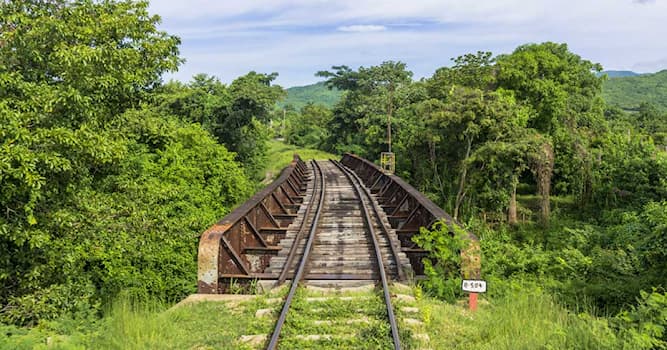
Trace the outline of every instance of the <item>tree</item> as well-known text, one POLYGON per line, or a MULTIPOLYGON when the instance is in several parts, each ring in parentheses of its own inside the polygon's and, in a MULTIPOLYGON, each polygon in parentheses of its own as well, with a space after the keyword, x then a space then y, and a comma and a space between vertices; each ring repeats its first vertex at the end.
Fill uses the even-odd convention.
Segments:
POLYGON ((348 92, 334 109, 334 116, 330 124, 331 138, 328 143, 329 149, 333 151, 340 151, 359 150, 363 156, 375 155, 389 149, 389 144, 383 149, 381 145, 389 141, 392 129, 391 120, 397 108, 405 98, 400 91, 410 85, 412 74, 402 62, 386 61, 378 66, 360 67, 356 72, 345 66, 333 66, 334 71, 320 71, 316 75, 328 78, 326 85, 348 92), (353 147, 363 145, 364 147, 353 147))
POLYGON ((286 142, 303 147, 314 148, 319 148, 328 135, 328 131, 325 126, 330 122, 333 113, 327 108, 321 105, 317 105, 310 103, 304 106, 299 113, 295 112, 290 112, 287 118, 287 128, 285 136, 286 142))
MULTIPOLYGON (((554 157, 553 166, 540 167, 544 171, 551 169, 555 174, 540 173, 543 180, 547 178, 556 182, 555 189, 560 192, 576 194, 582 203, 586 202, 590 196, 592 183, 591 170, 595 159, 594 152, 590 152, 589 143, 603 136, 607 131, 603 116, 603 102, 600 96, 602 79, 594 74, 602 70, 601 66, 588 61, 569 51, 567 45, 547 42, 540 44, 531 44, 520 46, 512 54, 499 56, 497 60, 497 78, 499 87, 513 92, 516 98, 531 109, 531 116, 527 126, 553 138, 550 151, 544 150, 545 157, 550 153, 554 157)), ((548 215, 549 193, 544 192, 541 213, 548 215)), ((541 189, 551 188, 550 184, 542 183, 541 189)), ((549 218, 543 217, 543 221, 547 222, 549 218)))
POLYGON ((419 162, 412 162, 409 174, 424 192, 435 190, 441 203, 446 203, 456 218, 461 217, 461 209, 467 199, 471 207, 477 207, 483 210, 498 211, 516 207, 515 190, 519 177, 529 166, 528 152, 534 146, 530 141, 534 132, 526 129, 530 110, 519 103, 511 91, 500 89, 495 92, 495 67, 490 52, 479 52, 456 58, 454 67, 439 68, 432 77, 421 82, 412 84, 412 90, 409 94, 415 102, 404 106, 398 111, 403 125, 397 141, 408 159, 418 159, 428 154, 430 169, 419 162))
POLYGON ((259 178, 263 177, 261 163, 265 154, 268 135, 266 124, 277 101, 285 96, 284 90, 279 85, 271 85, 272 81, 277 77, 277 73, 265 74, 251 72, 236 79, 227 87, 216 78, 202 74, 195 75, 190 83, 186 85, 174 82, 167 84, 156 99, 155 103, 164 113, 177 116, 187 121, 200 124, 230 150, 237 153, 237 159, 243 163, 250 174, 259 178))
MULTIPOLYGON (((523 128, 527 120, 527 113, 519 108, 511 95, 505 95, 496 92, 488 93, 475 89, 460 87, 455 87, 444 106, 442 113, 434 114, 434 119, 427 121, 427 127, 439 131, 441 135, 441 147, 445 148, 458 149, 458 152, 450 153, 451 160, 458 172, 455 178, 457 183, 453 206, 453 217, 458 219, 463 202, 470 190, 469 181, 469 172, 475 169, 471 166, 477 161, 479 168, 489 169, 486 164, 489 149, 494 145, 498 146, 502 143, 510 143, 515 141, 516 130, 523 128)), ((518 169, 507 177, 519 176, 516 172, 520 171, 520 166, 509 167, 518 169)), ((517 161, 510 157, 507 161, 517 161)))
MULTIPOLYGON (((477 205, 485 210, 497 212, 507 210, 507 221, 511 226, 518 223, 516 194, 520 176, 528 170, 534 171, 536 178, 543 163, 540 157, 540 151, 545 143, 543 137, 532 129, 524 128, 517 125, 507 130, 501 137, 489 140, 475 151, 469 162, 473 171, 471 184, 477 194, 477 205)), ((527 119, 524 113, 524 121, 527 119)))
POLYGON ((7 1, 0 4, 0 107, 7 113, 2 113, 0 140, 3 146, 0 151, 0 178, 3 182, 1 199, 10 222, 23 219, 30 224, 35 224, 34 210, 45 196, 64 188, 122 155, 122 143, 104 130, 104 125, 127 109, 145 100, 145 93, 158 85, 162 72, 176 69, 180 60, 177 56, 179 39, 156 29, 160 17, 148 15, 146 2, 113 2, 95 3, 88 1, 72 3, 64 1, 7 1))
POLYGON ((528 126, 546 134, 553 134, 556 129, 566 126, 572 128, 589 126, 593 122, 598 122, 602 112, 601 87, 603 78, 598 77, 593 73, 602 71, 601 65, 592 63, 569 51, 567 45, 547 42, 540 44, 529 44, 518 47, 511 55, 502 55, 497 58, 498 73, 497 75, 499 87, 514 91, 518 100, 525 101, 535 112, 529 121, 528 126))
POLYGON ((194 236, 247 195, 250 186, 234 156, 198 126, 156 115, 150 110, 134 110, 150 102, 163 72, 175 70, 181 59, 177 56, 179 39, 157 29, 160 17, 148 15, 146 1, 0 1, 0 210, 0 322, 30 324, 67 313, 98 314, 104 301, 110 301, 121 289, 136 294, 154 294, 161 298, 178 298, 193 291, 192 275, 196 269, 194 236))
POLYGON ((89 1, 69 2, 64 0, 46 1, 13 1, 0 3, 0 69, 2 88, 1 97, 10 103, 10 107, 40 116, 38 123, 50 126, 76 127, 87 122, 101 122, 107 118, 121 113, 128 108, 138 106, 146 97, 145 93, 155 88, 160 82, 162 73, 175 70, 181 61, 178 55, 179 39, 157 29, 160 17, 148 15, 148 2, 97 2, 89 1))
POLYGON ((153 103, 163 113, 177 116, 186 121, 199 124, 212 133, 222 123, 221 119, 222 111, 230 105, 232 97, 226 86, 220 82, 218 78, 204 74, 198 74, 193 77, 191 82, 184 84, 177 81, 171 81, 159 88, 153 99, 153 103))
POLYGON ((467 54, 451 59, 455 63, 453 67, 445 67, 439 68, 429 80, 429 89, 431 96, 441 99, 447 98, 443 93, 442 87, 455 85, 475 88, 486 91, 490 91, 495 89, 495 72, 494 59, 491 52, 485 52, 479 51, 475 54, 467 54))

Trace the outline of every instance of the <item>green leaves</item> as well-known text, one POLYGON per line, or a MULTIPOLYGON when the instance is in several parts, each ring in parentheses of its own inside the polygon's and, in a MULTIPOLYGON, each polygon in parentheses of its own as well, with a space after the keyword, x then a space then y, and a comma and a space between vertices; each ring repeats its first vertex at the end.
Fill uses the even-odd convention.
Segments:
POLYGON ((278 74, 263 74, 251 72, 234 80, 230 86, 225 86, 216 78, 201 74, 194 76, 192 82, 186 85, 175 82, 171 82, 164 86, 156 97, 154 103, 162 113, 178 116, 186 121, 200 124, 230 150, 237 153, 237 159, 245 165, 250 175, 260 179, 265 175, 259 173, 266 148, 265 144, 268 137, 267 129, 265 125, 277 101, 286 94, 280 86, 271 84, 278 74))
POLYGON ((328 86, 348 91, 334 109, 334 115, 327 127, 332 132, 324 145, 329 150, 338 152, 349 151, 355 151, 366 157, 370 155, 377 156, 380 152, 387 151, 388 124, 398 109, 406 100, 408 90, 411 84, 412 72, 408 71, 404 62, 386 61, 377 66, 360 67, 356 72, 346 66, 332 66, 333 71, 321 71, 316 74, 329 79, 325 82, 328 86))
POLYGON ((663 349, 667 348, 667 295, 654 289, 651 293, 641 291, 638 306, 632 308, 631 310, 622 312, 613 319, 615 326, 619 329, 621 337, 626 339, 627 343, 634 343, 646 349, 663 349))
POLYGON ((423 259, 425 273, 428 279, 422 282, 427 292, 449 301, 454 301, 456 297, 460 295, 461 257, 461 252, 466 246, 469 243, 466 230, 455 223, 448 224, 444 221, 440 221, 435 223, 430 230, 422 228, 419 234, 412 237, 412 241, 416 243, 419 247, 429 251, 429 257, 423 259))
POLYGON ((317 148, 322 146, 329 133, 326 126, 333 117, 332 112, 327 108, 320 105, 307 104, 298 112, 291 112, 287 115, 285 135, 285 142, 307 148, 317 148))
POLYGON ((3 20, 0 24, 5 30, 1 33, 0 60, 3 68, 0 72, 17 72, 15 78, 20 83, 0 95, 18 98, 36 93, 49 94, 52 101, 46 104, 53 113, 50 122, 70 126, 82 122, 103 121, 129 107, 134 106, 143 98, 142 92, 154 87, 163 72, 175 70, 180 61, 177 56, 179 39, 155 29, 160 18, 149 16, 146 2, 98 2, 86 1, 70 3, 60 1, 49 3, 11 1, 3 4, 1 10, 3 20), (21 93, 23 83, 32 84, 39 89, 28 94, 21 93))
MULTIPOLYGON (((149 109, 133 110, 153 99, 148 94, 159 84, 161 73, 175 69, 181 60, 177 57, 179 39, 156 29, 159 18, 148 14, 146 2, 122 1, 56 1, 0 1, 0 282, 0 320, 22 324, 31 324, 66 313, 99 312, 101 302, 112 299, 121 289, 136 295, 150 294, 165 299, 178 298, 193 291, 196 272, 196 235, 249 195, 251 188, 244 171, 230 152, 201 127, 156 113, 149 109)), ((214 83, 199 79, 199 86, 216 88, 214 83)))
MULTIPOLYGON (((47 297, 40 292, 57 284, 66 285, 70 294, 81 284, 94 285, 94 292, 86 297, 91 304, 112 297, 122 290, 132 294, 157 296, 168 299, 175 299, 192 292, 194 284, 189 282, 196 273, 196 237, 205 228, 231 210, 233 206, 248 196, 252 188, 239 164, 234 161, 234 155, 216 142, 207 131, 198 126, 159 116, 149 110, 127 112, 119 118, 124 122, 105 131, 107 138, 125 137, 121 145, 92 145, 94 138, 85 136, 87 131, 59 134, 71 144, 87 148, 78 161, 81 166, 96 167, 94 172, 78 173, 81 178, 74 183, 56 179, 49 187, 38 192, 42 201, 34 203, 30 213, 36 220, 31 229, 18 222, 11 222, 11 230, 0 235, 0 247, 8 252, 6 265, 0 265, 0 271, 8 271, 4 281, 20 280, 21 288, 8 289, 16 298, 7 299, 8 295, 0 293, 0 301, 12 304, 12 313, 0 317, 13 322, 28 323, 73 310, 66 304, 56 311, 45 310, 25 315, 32 302, 57 305, 57 295, 47 297), (118 153, 107 153, 104 147, 108 147, 118 153), (111 161, 112 168, 104 168, 111 161)), ((84 152, 75 148, 64 148, 62 153, 84 152)))

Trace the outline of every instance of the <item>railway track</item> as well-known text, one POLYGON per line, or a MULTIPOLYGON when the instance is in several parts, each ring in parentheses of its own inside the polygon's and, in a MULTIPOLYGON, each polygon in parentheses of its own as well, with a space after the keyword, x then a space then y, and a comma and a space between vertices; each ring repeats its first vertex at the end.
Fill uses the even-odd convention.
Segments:
MULTIPOLYGON (((198 294, 225 294, 233 287, 251 290, 257 286, 264 289, 290 281, 286 298, 272 298, 271 307, 257 310, 256 317, 277 316, 275 327, 271 332, 272 322, 266 324, 266 330, 259 334, 243 334, 239 341, 256 347, 268 345, 268 349, 313 348, 315 342, 327 348, 390 348, 413 347, 417 344, 428 345, 429 340, 417 315, 419 311, 409 288, 398 283, 391 285, 393 295, 389 290, 390 280, 402 281, 423 275, 424 268, 422 260, 429 252, 413 243, 412 237, 437 222, 443 222, 451 228, 456 222, 416 189, 397 176, 388 174, 368 160, 346 153, 340 161, 304 163, 297 154, 277 179, 200 235, 198 262, 198 294), (399 336, 396 314, 399 318, 403 335, 399 336)), ((469 233, 469 252, 461 266, 462 273, 479 277, 480 269, 477 238, 469 233)))
POLYGON ((407 258, 399 252, 397 239, 373 196, 356 174, 336 161, 322 162, 313 161, 311 165, 312 185, 303 217, 298 230, 291 240, 272 261, 268 271, 281 271, 276 284, 280 284, 289 279, 291 284, 269 342, 267 349, 276 349, 279 345, 281 333, 297 291, 303 285, 322 285, 335 286, 346 285, 351 282, 376 284, 381 290, 394 349, 401 349, 401 343, 389 288, 390 279, 405 279, 404 267, 409 266, 407 258))

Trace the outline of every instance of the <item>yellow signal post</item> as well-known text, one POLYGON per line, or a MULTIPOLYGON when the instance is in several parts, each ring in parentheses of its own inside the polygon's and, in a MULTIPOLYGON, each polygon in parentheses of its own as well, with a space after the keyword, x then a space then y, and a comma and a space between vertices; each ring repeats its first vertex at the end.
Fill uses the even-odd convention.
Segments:
POLYGON ((390 152, 382 152, 381 155, 381 166, 382 168, 384 173, 389 175, 394 174, 395 170, 395 157, 394 153, 390 152))

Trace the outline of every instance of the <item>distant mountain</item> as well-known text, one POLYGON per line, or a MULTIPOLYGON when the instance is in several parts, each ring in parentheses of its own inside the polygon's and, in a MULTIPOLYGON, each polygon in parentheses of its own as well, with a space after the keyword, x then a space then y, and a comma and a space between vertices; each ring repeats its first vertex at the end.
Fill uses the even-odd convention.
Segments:
MULTIPOLYGON (((642 101, 652 103, 662 110, 667 111, 667 70, 651 74, 641 74, 630 71, 612 71, 603 71, 601 74, 606 74, 610 77, 603 84, 603 97, 608 104, 617 106, 626 110, 637 110, 642 101)), ((277 105, 281 108, 290 105, 299 110, 308 103, 321 104, 331 108, 341 99, 342 92, 337 90, 329 90, 323 81, 318 83, 304 86, 292 87, 287 89, 288 97, 277 105)))
POLYGON ((341 91, 335 89, 331 90, 327 88, 324 82, 317 82, 319 83, 303 86, 287 88, 288 95, 286 99, 278 104, 279 107, 284 107, 291 104, 295 109, 299 110, 308 103, 320 104, 329 107, 331 107, 339 101, 342 95, 341 91))
POLYGON ((604 82, 603 89, 603 96, 608 104, 617 106, 627 110, 637 110, 638 106, 643 102, 649 102, 653 104, 664 111, 667 111, 667 69, 659 72, 651 74, 643 74, 635 76, 631 76, 612 78, 604 82))
POLYGON ((637 76, 641 74, 632 71, 628 71, 622 70, 624 71, 613 70, 609 70, 607 71, 603 71, 597 75, 601 76, 606 74, 609 78, 628 77, 637 76))

